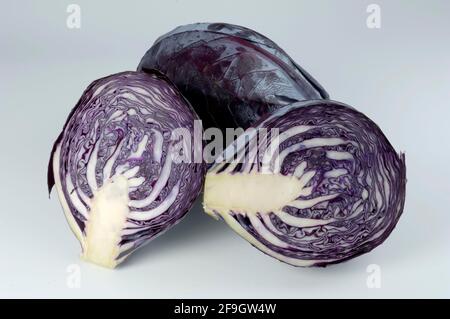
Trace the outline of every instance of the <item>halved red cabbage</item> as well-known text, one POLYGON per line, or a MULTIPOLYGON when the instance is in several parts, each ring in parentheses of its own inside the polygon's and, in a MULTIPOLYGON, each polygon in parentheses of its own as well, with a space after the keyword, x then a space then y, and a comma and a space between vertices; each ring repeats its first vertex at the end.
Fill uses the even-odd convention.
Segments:
POLYGON ((182 141, 172 138, 172 132, 178 128, 184 128, 194 136, 194 120, 199 119, 189 104, 167 78, 158 73, 123 72, 102 78, 89 85, 70 114, 62 132, 55 143, 51 155, 48 174, 49 193, 55 185, 66 217, 82 248, 82 258, 105 267, 115 267, 136 249, 174 225, 184 216, 200 192, 204 176, 204 165, 200 163, 178 163, 173 162, 175 151, 182 141))
POLYGON ((202 121, 205 128, 216 127, 225 131, 226 128, 247 128, 262 116, 290 103, 297 101, 328 98, 327 92, 303 69, 298 65, 274 42, 262 35, 245 27, 223 23, 197 23, 178 27, 172 31, 160 37, 146 53, 138 66, 138 70, 157 69, 167 75, 191 103, 202 121))
POLYGON ((256 130, 250 128, 229 146, 207 173, 204 194, 204 210, 213 217, 220 217, 241 236, 263 252, 279 260, 295 266, 322 266, 343 261, 368 252, 383 242, 394 228, 402 213, 405 199, 406 170, 404 154, 397 154, 378 126, 363 114, 348 106, 337 102, 321 100, 295 103, 279 110, 255 124, 256 130))

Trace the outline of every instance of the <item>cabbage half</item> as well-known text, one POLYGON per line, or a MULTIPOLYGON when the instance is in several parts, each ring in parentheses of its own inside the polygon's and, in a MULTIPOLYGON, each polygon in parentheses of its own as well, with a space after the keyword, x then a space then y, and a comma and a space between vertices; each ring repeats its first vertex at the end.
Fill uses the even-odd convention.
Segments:
POLYGON ((383 242, 393 230, 403 211, 405 196, 406 172, 404 154, 397 154, 378 126, 363 114, 346 105, 335 102, 322 100, 296 103, 285 107, 255 124, 254 128, 248 130, 229 146, 207 173, 204 194, 204 210, 211 215, 221 218, 242 237, 263 252, 279 260, 295 266, 322 266, 343 261, 368 252, 383 242))
POLYGON ((184 128, 194 137, 194 121, 198 118, 188 103, 165 77, 158 73, 123 72, 94 81, 85 91, 68 118, 63 130, 54 145, 49 165, 48 180, 49 192, 55 186, 66 217, 72 230, 81 244, 83 259, 112 269, 139 247, 175 224, 184 216, 200 192, 204 175, 204 166, 200 163, 181 163, 174 161, 177 150, 183 149, 182 140, 172 138, 173 129, 184 128))

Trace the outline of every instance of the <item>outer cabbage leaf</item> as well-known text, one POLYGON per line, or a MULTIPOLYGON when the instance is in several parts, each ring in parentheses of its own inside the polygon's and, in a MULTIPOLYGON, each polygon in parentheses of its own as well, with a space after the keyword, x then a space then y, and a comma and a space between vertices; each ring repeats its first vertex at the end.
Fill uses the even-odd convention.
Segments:
POLYGON ((48 173, 49 193, 55 185, 66 217, 82 248, 82 258, 100 265, 113 268, 139 247, 176 224, 186 213, 200 192, 204 176, 204 164, 174 162, 174 153, 180 142, 171 138, 174 129, 183 128, 194 134, 194 120, 199 119, 189 104, 167 78, 157 72, 148 73, 136 72, 123 72, 97 80, 89 85, 70 114, 52 150, 48 173))
POLYGON ((222 23, 198 23, 179 27, 157 39, 153 46, 146 52, 139 65, 137 70, 158 69, 172 80, 191 103, 202 120, 204 128, 217 127, 222 129, 242 127, 247 128, 262 116, 295 101, 328 98, 326 91, 303 69, 292 60, 281 48, 268 38, 252 30, 239 26, 222 23))
POLYGON ((321 100, 295 103, 281 109, 261 120, 239 137, 224 153, 208 171, 205 182, 204 201, 205 211, 213 216, 221 218, 241 236, 263 252, 282 261, 295 266, 322 266, 343 261, 368 252, 383 242, 395 227, 402 213, 405 199, 406 171, 404 154, 397 154, 378 126, 363 114, 346 105, 337 102, 321 100))

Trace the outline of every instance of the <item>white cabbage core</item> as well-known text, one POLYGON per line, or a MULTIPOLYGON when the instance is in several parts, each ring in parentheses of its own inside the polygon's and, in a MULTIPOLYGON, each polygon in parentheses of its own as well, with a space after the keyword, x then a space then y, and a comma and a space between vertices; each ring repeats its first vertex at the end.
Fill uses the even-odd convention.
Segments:
POLYGON ((82 258, 93 263, 110 268, 114 268, 117 263, 117 258, 120 252, 119 245, 122 231, 125 227, 126 219, 129 213, 128 181, 126 177, 120 175, 114 177, 95 192, 91 202, 92 204, 89 216, 89 220, 86 224, 86 245, 82 255, 82 258))
MULTIPOLYGON (((54 172, 56 189, 66 217, 72 230, 75 234, 80 242, 83 251, 81 257, 85 260, 109 268, 113 268, 121 261, 116 259, 121 251, 120 243, 122 232, 126 225, 126 219, 130 212, 129 205, 129 179, 123 175, 116 175, 109 179, 98 189, 94 190, 94 196, 89 199, 89 213, 85 228, 85 234, 82 233, 71 212, 62 188, 59 171, 60 151, 60 147, 58 147, 54 154, 53 167, 54 172)), ((74 190, 68 189, 69 193, 74 190)))
POLYGON ((211 214, 213 210, 220 212, 231 210, 239 212, 244 212, 248 214, 265 213, 280 210, 288 203, 296 199, 304 186, 297 178, 278 174, 267 174, 255 173, 243 174, 239 173, 233 174, 225 174, 208 174, 205 183, 205 193, 204 202, 205 210, 211 214))
POLYGON ((319 203, 326 203, 339 195, 337 194, 318 196, 308 199, 302 197, 312 195, 312 186, 306 186, 315 175, 315 171, 305 171, 306 163, 299 165, 297 173, 292 176, 286 176, 279 173, 263 173, 259 172, 237 173, 231 174, 227 172, 217 173, 213 172, 206 174, 203 206, 206 212, 213 217, 222 217, 227 224, 243 238, 264 252, 290 264, 301 266, 310 266, 323 260, 303 260, 285 256, 270 249, 241 226, 233 215, 237 214, 246 215, 254 230, 260 237, 275 246, 287 249, 291 246, 274 234, 283 235, 274 226, 269 216, 273 214, 286 224, 297 227, 312 227, 327 224, 334 221, 333 217, 325 220, 297 217, 282 210, 285 206, 301 209, 310 208, 319 203))

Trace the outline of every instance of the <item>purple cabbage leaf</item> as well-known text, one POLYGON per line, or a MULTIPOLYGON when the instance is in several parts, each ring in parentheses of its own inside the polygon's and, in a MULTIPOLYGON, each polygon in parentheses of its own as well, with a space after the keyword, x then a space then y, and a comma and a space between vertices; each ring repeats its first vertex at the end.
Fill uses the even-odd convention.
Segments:
POLYGON ((138 70, 156 69, 167 75, 190 102, 203 122, 204 128, 215 127, 225 130, 227 128, 247 128, 264 115, 292 102, 306 100, 328 98, 328 94, 315 79, 297 64, 275 43, 261 34, 244 27, 222 23, 197 23, 178 27, 172 31, 158 38, 153 45, 146 53, 138 66, 138 70))

